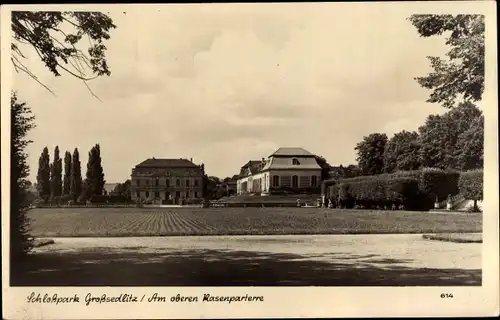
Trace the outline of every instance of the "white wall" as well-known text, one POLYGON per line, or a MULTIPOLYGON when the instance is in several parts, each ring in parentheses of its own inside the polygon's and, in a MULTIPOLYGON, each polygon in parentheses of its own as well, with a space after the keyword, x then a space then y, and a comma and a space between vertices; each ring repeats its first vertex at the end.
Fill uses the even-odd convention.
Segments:
POLYGON ((253 182, 260 179, 261 183, 261 188, 260 192, 265 192, 269 190, 272 186, 272 177, 275 175, 279 176, 279 186, 287 185, 292 186, 292 178, 294 175, 298 177, 299 181, 299 188, 306 188, 311 187, 311 177, 316 175, 316 187, 319 187, 321 184, 321 170, 269 170, 271 171, 261 172, 256 174, 250 177, 243 177, 237 180, 237 195, 246 192, 259 192, 253 188, 258 184, 253 182), (247 181, 247 189, 243 191, 242 184, 247 181))
POLYGON ((319 187, 321 182, 321 170, 303 170, 305 171, 297 170, 272 170, 268 172, 269 178, 270 187, 272 187, 273 177, 274 175, 278 175, 280 178, 280 186, 284 185, 284 183, 288 180, 291 187, 293 175, 297 176, 299 180, 299 187, 302 188, 311 187, 311 178, 313 175, 317 177, 316 180, 316 187, 319 187))

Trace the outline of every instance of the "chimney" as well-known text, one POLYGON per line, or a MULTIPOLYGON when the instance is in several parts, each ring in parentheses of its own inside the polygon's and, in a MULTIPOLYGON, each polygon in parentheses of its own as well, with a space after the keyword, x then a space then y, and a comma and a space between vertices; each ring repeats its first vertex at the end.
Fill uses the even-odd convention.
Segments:
POLYGON ((193 160, 194 159, 190 158, 190 162, 193 162, 193 160))

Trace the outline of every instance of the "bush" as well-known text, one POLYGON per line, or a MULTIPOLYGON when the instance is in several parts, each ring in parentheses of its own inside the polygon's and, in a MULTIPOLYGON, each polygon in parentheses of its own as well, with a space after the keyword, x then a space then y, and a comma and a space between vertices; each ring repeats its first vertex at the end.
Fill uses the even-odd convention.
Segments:
POLYGON ((351 208, 355 207, 366 208, 398 208, 402 206, 408 209, 419 210, 427 210, 432 207, 433 203, 431 200, 436 192, 440 194, 456 194, 457 187, 452 185, 456 179, 457 173, 448 173, 441 170, 423 171, 403 171, 390 174, 385 174, 370 176, 362 176, 348 179, 344 179, 333 185, 328 186, 326 196, 335 203, 342 207, 351 208))
POLYGON ((321 186, 316 187, 296 188, 289 187, 285 186, 281 186, 279 187, 271 187, 269 190, 270 194, 277 195, 298 194, 317 194, 321 193, 321 186))
POLYGON ((410 176, 406 177, 395 177, 387 181, 386 186, 385 193, 388 205, 393 205, 398 209, 401 205, 409 209, 419 209, 421 203, 420 199, 421 194, 418 185, 418 180, 413 177, 410 176))
POLYGON ((108 196, 108 202, 111 203, 115 204, 122 203, 130 203, 131 201, 131 199, 123 195, 112 195, 108 196))
POLYGON ((446 200, 449 195, 453 196, 459 193, 458 186, 458 179, 460 175, 457 171, 447 171, 435 168, 424 168, 421 173, 420 177, 419 186, 420 191, 428 197, 427 201, 434 202, 436 198, 440 201, 446 200))
POLYGON ((103 195, 92 195, 90 198, 90 202, 93 203, 101 204, 106 203, 110 200, 109 196, 103 195))
POLYGON ((478 201, 479 200, 483 200, 483 169, 474 170, 463 172, 460 175, 458 185, 460 192, 466 199, 478 201))

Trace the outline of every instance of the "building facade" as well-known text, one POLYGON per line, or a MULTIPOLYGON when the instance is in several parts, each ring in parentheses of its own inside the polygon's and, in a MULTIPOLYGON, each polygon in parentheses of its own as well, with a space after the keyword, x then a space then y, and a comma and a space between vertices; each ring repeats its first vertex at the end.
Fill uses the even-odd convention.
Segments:
POLYGON ((320 188, 321 180, 321 168, 318 164, 314 155, 307 151, 301 148, 279 148, 277 151, 270 155, 267 159, 263 158, 259 161, 257 160, 250 161, 241 167, 237 182, 237 194, 256 194, 267 195, 274 189, 284 188, 289 188, 297 190, 304 189, 320 188))
POLYGON ((132 169, 131 180, 131 197, 133 201, 140 201, 155 204, 178 204, 180 200, 193 199, 199 199, 203 198, 203 181, 204 169, 203 165, 198 166, 188 159, 162 159, 150 158, 137 165, 132 169))

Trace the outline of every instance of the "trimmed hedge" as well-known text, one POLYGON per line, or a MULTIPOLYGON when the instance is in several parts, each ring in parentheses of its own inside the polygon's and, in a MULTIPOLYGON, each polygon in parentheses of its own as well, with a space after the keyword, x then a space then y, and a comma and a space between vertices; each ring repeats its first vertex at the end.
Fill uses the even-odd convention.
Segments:
POLYGON ((321 193, 321 186, 314 187, 296 188, 289 187, 285 186, 281 186, 279 187, 270 187, 269 189, 269 193, 275 195, 296 194, 317 194, 321 193))
POLYGON ((448 195, 455 195, 459 193, 458 186, 459 172, 432 168, 425 168, 421 170, 407 171, 400 171, 395 173, 370 176, 363 176, 347 179, 340 180, 334 185, 328 185, 326 194, 337 206, 351 208, 355 206, 359 206, 367 208, 386 207, 393 208, 403 206, 408 209, 419 210, 427 210, 433 207, 436 198, 440 201, 445 200, 448 195))
POLYGON ((467 171, 461 173, 459 178, 458 185, 460 192, 466 199, 471 200, 483 200, 483 169, 478 169, 476 170, 467 171))

